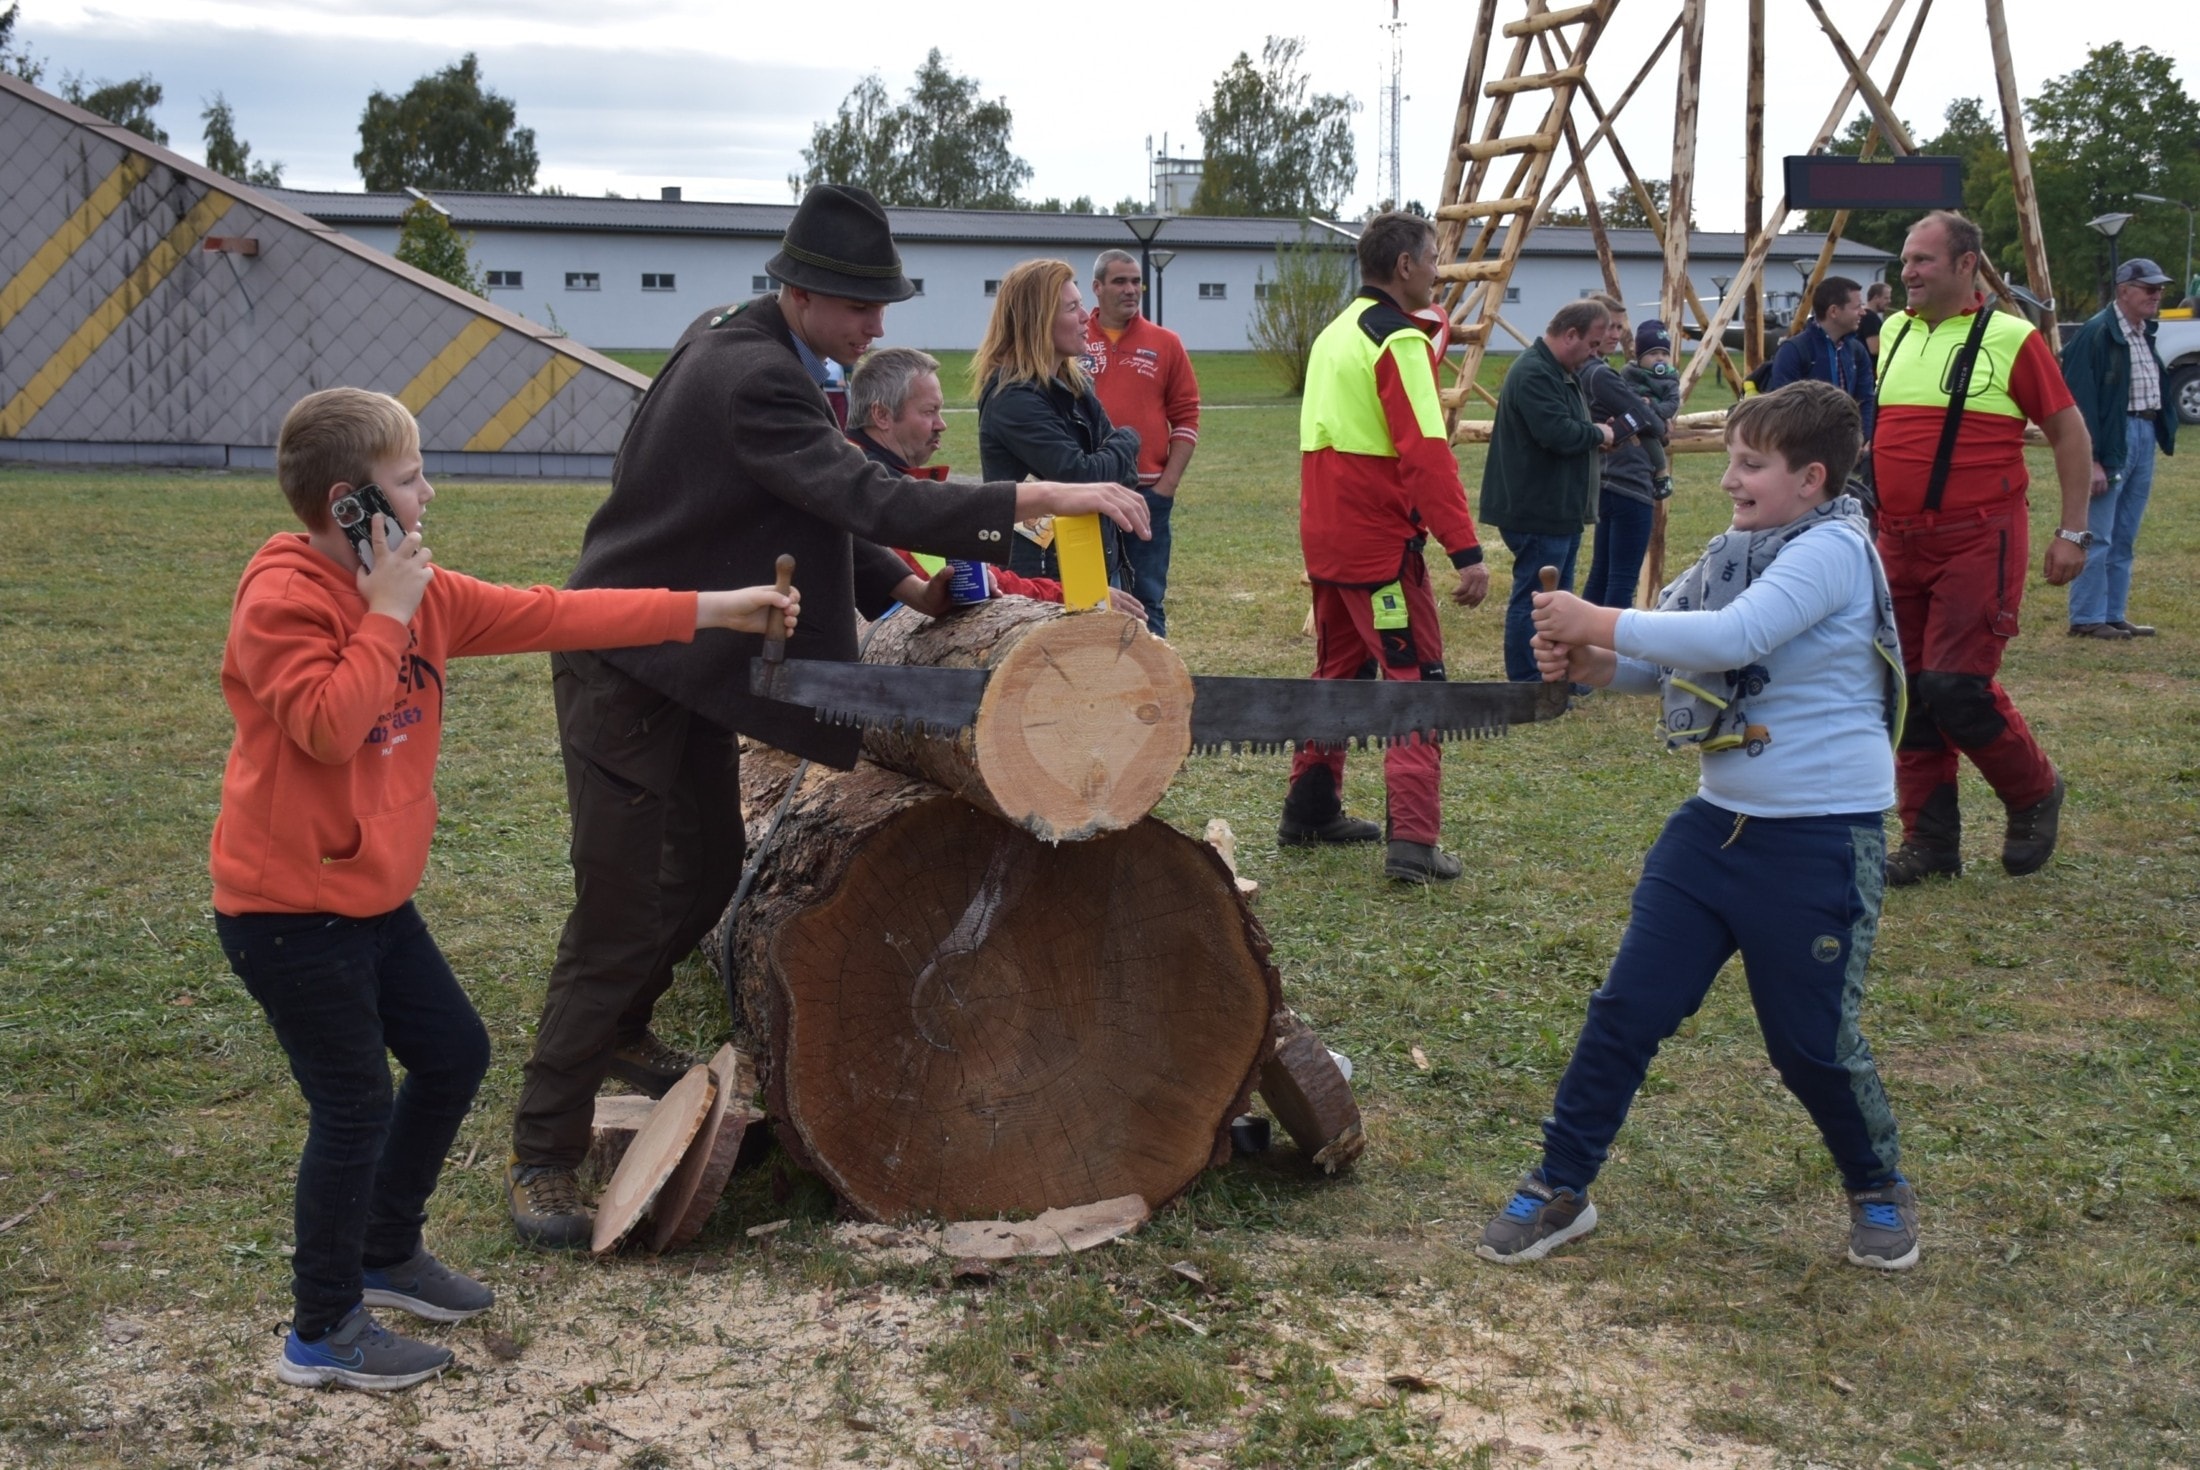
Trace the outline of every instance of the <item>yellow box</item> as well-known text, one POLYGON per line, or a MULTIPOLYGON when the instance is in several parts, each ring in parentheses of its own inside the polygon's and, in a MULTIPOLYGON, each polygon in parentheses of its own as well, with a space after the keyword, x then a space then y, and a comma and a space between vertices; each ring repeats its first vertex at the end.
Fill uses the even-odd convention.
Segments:
POLYGON ((1104 545, 1099 516, 1095 514, 1054 517, 1055 546, 1061 571, 1065 605, 1072 610, 1107 606, 1109 593, 1104 545))

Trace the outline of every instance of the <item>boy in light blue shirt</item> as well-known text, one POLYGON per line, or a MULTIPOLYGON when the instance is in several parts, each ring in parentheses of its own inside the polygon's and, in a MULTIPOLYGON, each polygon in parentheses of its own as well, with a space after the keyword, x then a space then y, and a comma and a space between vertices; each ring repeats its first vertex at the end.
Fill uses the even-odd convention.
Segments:
POLYGON ((1533 1261, 1595 1227, 1598 1212, 1586 1195, 1659 1047, 1699 1007, 1719 969, 1739 950, 1768 1053, 1784 1082, 1812 1116, 1841 1173, 1851 1206, 1850 1263, 1887 1270, 1907 1270, 1918 1258, 1914 1192, 1898 1170, 1897 1128, 1857 1018, 1884 888, 1883 812, 1895 802, 1893 740, 1902 723, 1903 683, 1890 594, 1859 502, 1841 493, 1861 445, 1857 405, 1835 386, 1810 380, 1740 402, 1726 423, 1733 524, 1648 612, 1597 607, 1563 592, 1535 596, 1535 652, 1543 677, 1663 696, 1667 744, 1701 753, 1700 791, 1671 817, 1647 857, 1617 958, 1596 994, 1546 1124, 1544 1157, 1481 1236, 1477 1254, 1502 1263, 1533 1261))

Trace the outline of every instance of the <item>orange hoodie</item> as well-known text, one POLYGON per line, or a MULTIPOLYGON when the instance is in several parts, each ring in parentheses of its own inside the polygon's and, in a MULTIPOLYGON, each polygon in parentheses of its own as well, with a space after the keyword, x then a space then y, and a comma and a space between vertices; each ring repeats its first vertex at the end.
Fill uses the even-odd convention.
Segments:
POLYGON ((621 589, 565 591, 540 586, 520 591, 439 568, 410 624, 369 612, 352 573, 313 548, 302 534, 277 534, 253 556, 238 584, 220 681, 236 725, 210 848, 215 908, 224 913, 331 913, 364 919, 393 910, 413 895, 423 875, 438 812, 432 782, 441 738, 445 666, 451 657, 630 646, 694 638, 696 593, 621 589))

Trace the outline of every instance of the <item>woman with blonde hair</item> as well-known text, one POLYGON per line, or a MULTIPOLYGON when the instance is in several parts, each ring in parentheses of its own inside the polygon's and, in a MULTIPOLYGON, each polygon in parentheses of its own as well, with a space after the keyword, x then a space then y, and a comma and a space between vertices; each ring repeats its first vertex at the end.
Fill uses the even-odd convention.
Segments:
MULTIPOLYGON (((1082 302, 1073 266, 1056 258, 1019 263, 1000 282, 992 317, 971 365, 972 385, 978 399, 981 466, 985 479, 1111 482, 1137 488, 1139 436, 1134 429, 1113 427, 1081 364, 1089 315, 1082 302)), ((1008 566, 1023 576, 1060 578, 1060 569, 1049 532, 1028 523, 1020 527, 1008 566)), ((1117 563, 1114 527, 1102 521, 1111 584, 1129 585, 1117 563)))

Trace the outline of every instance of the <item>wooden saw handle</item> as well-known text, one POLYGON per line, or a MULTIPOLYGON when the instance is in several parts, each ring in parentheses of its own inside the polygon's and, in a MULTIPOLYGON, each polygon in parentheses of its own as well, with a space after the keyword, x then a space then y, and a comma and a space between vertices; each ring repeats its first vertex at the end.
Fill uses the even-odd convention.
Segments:
MULTIPOLYGON (((785 659, 787 634, 784 611, 775 605, 767 610, 762 656, 767 663, 781 663, 785 659)), ((775 563, 775 589, 784 596, 791 590, 796 560, 789 554, 780 554, 775 563)))

